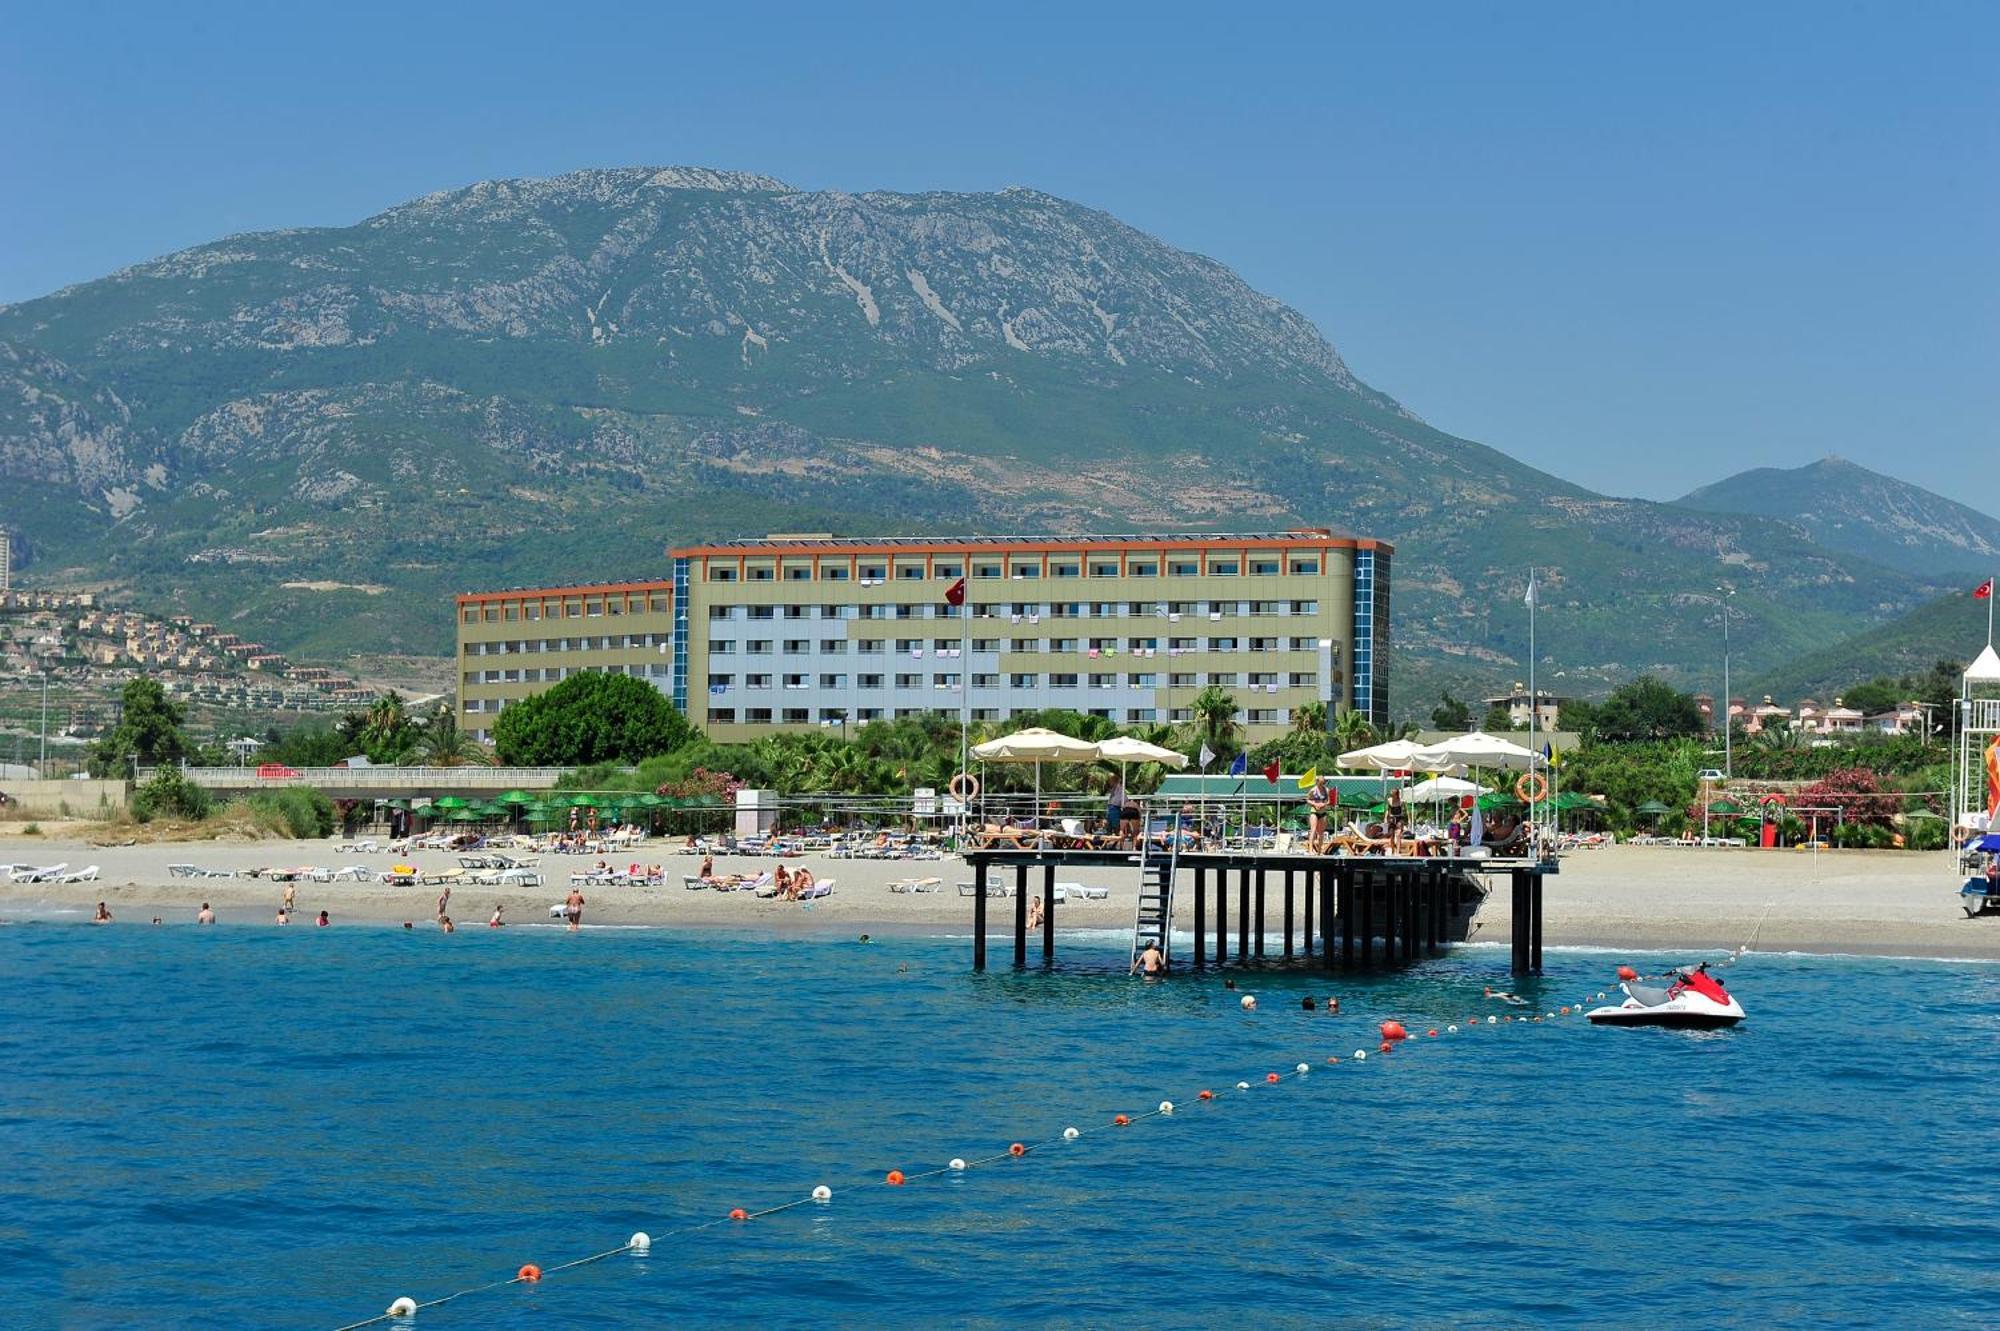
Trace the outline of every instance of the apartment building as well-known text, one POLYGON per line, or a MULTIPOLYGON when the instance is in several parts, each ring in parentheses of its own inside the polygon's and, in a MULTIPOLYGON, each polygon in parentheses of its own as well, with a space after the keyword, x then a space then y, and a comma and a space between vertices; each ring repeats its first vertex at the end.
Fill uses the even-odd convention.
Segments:
POLYGON ((673 625, 671 582, 662 580, 471 594, 457 596, 457 667, 461 728, 490 741, 494 720, 507 703, 528 697, 581 670, 616 671, 648 680, 665 692, 669 689, 673 625))
POLYGON ((1254 740, 1281 733, 1296 708, 1319 701, 1386 721, 1388 687, 1378 664, 1387 645, 1391 547, 1383 543, 1303 529, 1276 533, 853 540, 792 534, 673 550, 674 620, 671 685, 676 705, 718 741, 742 740, 780 729, 840 725, 932 713, 987 722, 1054 707, 1095 714, 1123 725, 1190 720, 1194 699, 1208 685, 1222 686, 1238 699, 1240 720, 1254 740), (961 578, 966 583, 962 607, 946 598, 961 578))

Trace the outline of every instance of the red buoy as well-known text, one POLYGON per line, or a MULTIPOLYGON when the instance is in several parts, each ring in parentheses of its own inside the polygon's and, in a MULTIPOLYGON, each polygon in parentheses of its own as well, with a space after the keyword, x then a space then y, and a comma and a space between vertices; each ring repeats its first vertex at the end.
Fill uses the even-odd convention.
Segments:
POLYGON ((885 1183, 890 1186, 900 1186, 904 1184, 906 1178, 901 1170, 890 1170, 885 1177, 885 1183))
POLYGON ((1620 981, 1629 982, 1638 980, 1639 976, 1637 972, 1628 965, 1620 965, 1617 970, 1617 976, 1620 981))
POLYGON ((1128 1116, 1122 1113, 1114 1116, 1114 1124, 1121 1127, 1129 1125, 1130 1121, 1128 1116))
POLYGON ((1387 1040, 1383 1040, 1380 1046, 1380 1053, 1387 1054, 1393 1052, 1394 1046, 1393 1042, 1387 1040))
POLYGON ((541 1268, 531 1263, 520 1267, 517 1273, 517 1279, 524 1282, 537 1282, 541 1277, 541 1268))
POLYGON ((1276 1083, 1280 1081, 1280 1075, 1275 1072, 1267 1073, 1267 1083, 1276 1083))
POLYGON ((733 1221, 744 1221, 748 1219, 748 1213, 741 1207, 730 1210, 729 1219, 733 1221))
POLYGON ((1026 1152, 1026 1148, 1024 1144, 1017 1142, 1010 1145, 1009 1152, 1010 1156, 1019 1157, 1024 1156, 1026 1152))
POLYGON ((1392 1019, 1382 1022, 1379 1029, 1384 1041, 1398 1041, 1408 1038, 1408 1033, 1405 1027, 1398 1021, 1392 1019))
POLYGON ((1434 1027, 1426 1031, 1427 1038, 1437 1038, 1439 1033, 1434 1027))
POLYGON ((1214 1098, 1212 1090, 1203 1089, 1198 1095, 1198 1099, 1205 1101, 1211 1100, 1214 1098))

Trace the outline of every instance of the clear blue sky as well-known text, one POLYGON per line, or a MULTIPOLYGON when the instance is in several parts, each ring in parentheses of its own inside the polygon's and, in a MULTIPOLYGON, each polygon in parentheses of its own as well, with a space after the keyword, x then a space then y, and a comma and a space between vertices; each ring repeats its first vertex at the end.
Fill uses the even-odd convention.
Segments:
POLYGON ((1102 207, 1178 245, 1216 257, 1313 318, 1363 377, 1437 424, 1610 492, 1669 497, 1743 466, 1800 464, 1832 451, 1993 508, 1991 464, 2000 436, 2000 6, 1968 3, 1594 3, 1230 5, 1221 17, 1177 6, 715 5, 705 14, 657 5, 14 5, 0 53, 0 300, 15 300, 236 230, 350 222, 410 196, 475 180, 600 165, 694 163, 764 171, 805 187, 981 190, 1023 183, 1102 207))

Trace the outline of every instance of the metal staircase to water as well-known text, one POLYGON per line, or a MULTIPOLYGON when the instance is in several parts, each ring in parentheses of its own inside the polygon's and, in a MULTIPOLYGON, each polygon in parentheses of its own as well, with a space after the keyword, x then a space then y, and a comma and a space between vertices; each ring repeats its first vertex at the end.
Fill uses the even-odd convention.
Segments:
POLYGON ((1171 963, 1171 930, 1174 885, 1177 876, 1179 841, 1176 837, 1167 853, 1158 857, 1151 854, 1150 840, 1141 842, 1140 878, 1131 955, 1134 965, 1148 941, 1157 941, 1163 955, 1171 963))

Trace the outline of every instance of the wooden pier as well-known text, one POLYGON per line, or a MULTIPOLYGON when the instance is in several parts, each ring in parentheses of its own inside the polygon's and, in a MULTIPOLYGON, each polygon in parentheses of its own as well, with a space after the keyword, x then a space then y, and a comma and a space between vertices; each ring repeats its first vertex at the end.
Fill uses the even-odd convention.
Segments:
MULTIPOLYGON (((1223 965, 1241 963, 1267 959, 1267 905, 1281 901, 1281 958, 1314 957, 1328 970, 1402 965, 1430 955, 1464 939, 1485 893, 1469 875, 1505 876, 1511 888, 1511 969, 1516 976, 1541 973, 1543 879, 1560 871, 1557 860, 1311 855, 1226 851, 1181 851, 1176 862, 1180 876, 1192 875, 1193 956, 1169 958, 1176 965, 1223 965), (1232 890, 1235 931, 1231 936, 1232 890)), ((1042 900, 1041 955, 1044 963, 1055 960, 1057 905, 1054 892, 1058 870, 1094 867, 1141 868, 1140 856, 1131 851, 992 849, 965 852, 973 886, 973 968, 982 972, 987 965, 989 902, 988 881, 1012 877, 1013 963, 1018 969, 1029 964, 1028 901, 1038 888, 1042 900)))

